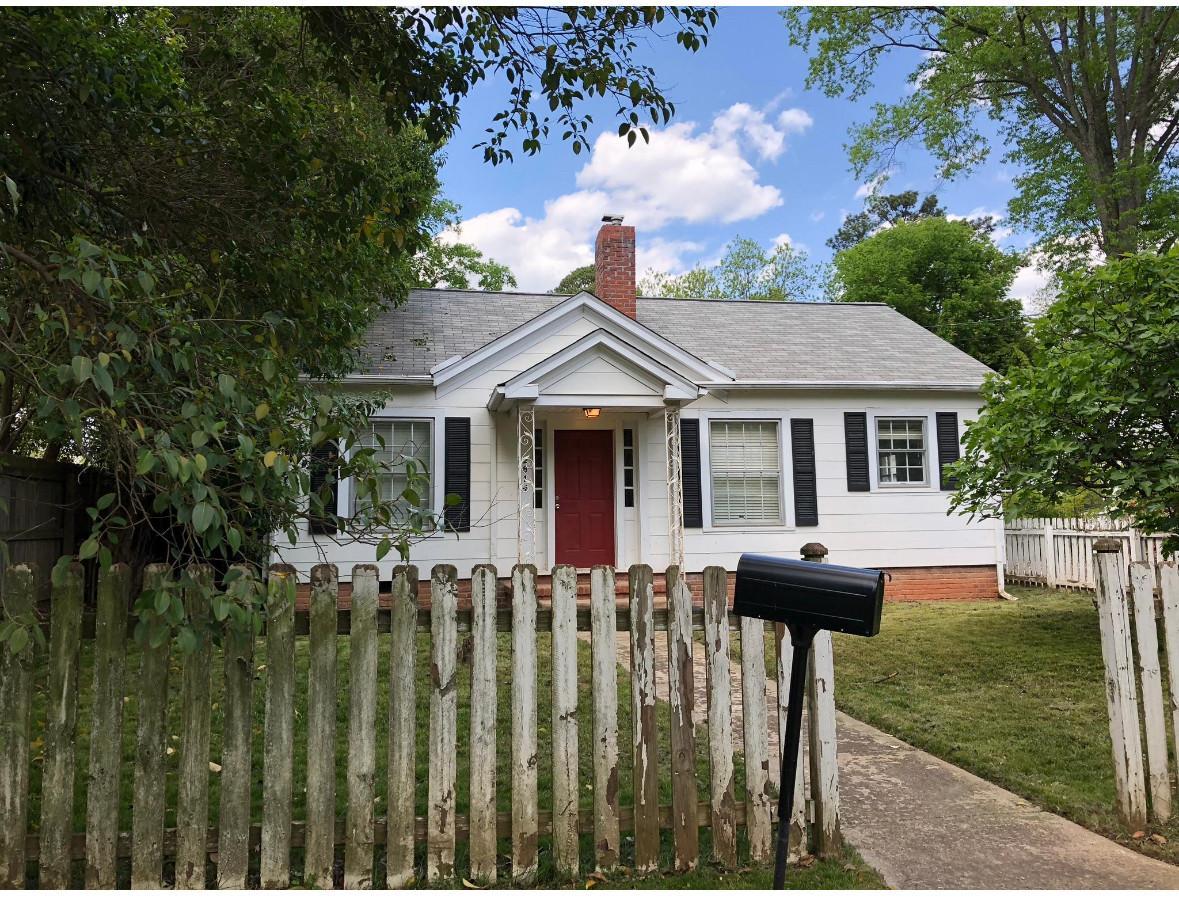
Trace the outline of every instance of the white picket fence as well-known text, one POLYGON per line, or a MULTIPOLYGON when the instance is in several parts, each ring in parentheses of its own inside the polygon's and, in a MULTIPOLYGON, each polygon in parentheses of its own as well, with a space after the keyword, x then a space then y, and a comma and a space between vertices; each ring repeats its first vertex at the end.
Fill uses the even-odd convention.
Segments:
POLYGON ((1173 749, 1174 759, 1168 749, 1167 718, 1172 719, 1173 737, 1179 742, 1179 564, 1171 560, 1157 566, 1145 561, 1127 562, 1115 538, 1096 542, 1091 569, 1096 575, 1097 597, 1110 733, 1115 770, 1116 808, 1120 818, 1130 831, 1144 830, 1148 822, 1164 823, 1171 818, 1173 806, 1170 770, 1172 759, 1179 764, 1179 744, 1173 749), (1160 645, 1167 661, 1166 700, 1160 657, 1160 645), (1156 588, 1161 592, 1161 614, 1155 600, 1156 588))
POLYGON ((1093 561, 1094 541, 1105 538, 1118 540, 1122 546, 1122 556, 1131 561, 1141 561, 1156 567, 1165 560, 1162 549, 1167 535, 1138 532, 1127 523, 1104 517, 1089 518, 1015 519, 1007 521, 1005 528, 1005 578, 1011 582, 1037 584, 1057 587, 1094 589, 1096 585, 1093 561))

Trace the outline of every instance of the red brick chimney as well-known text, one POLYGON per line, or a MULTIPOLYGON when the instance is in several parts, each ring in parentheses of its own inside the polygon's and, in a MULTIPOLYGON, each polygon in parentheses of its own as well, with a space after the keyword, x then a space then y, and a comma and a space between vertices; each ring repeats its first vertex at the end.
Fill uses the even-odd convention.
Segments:
POLYGON ((595 249, 595 294, 603 301, 633 319, 637 318, 635 256, 635 227, 622 225, 622 215, 607 215, 602 218, 603 224, 598 232, 595 249))

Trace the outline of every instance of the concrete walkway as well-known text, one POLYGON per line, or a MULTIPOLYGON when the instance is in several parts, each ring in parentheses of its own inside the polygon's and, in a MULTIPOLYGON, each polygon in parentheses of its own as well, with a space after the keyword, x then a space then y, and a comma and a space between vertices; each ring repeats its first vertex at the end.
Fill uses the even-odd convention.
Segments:
POLYGON ((892 888, 905 889, 1179 889, 1179 869, 1126 848, 1061 817, 1046 812, 1014 794, 841 713, 838 717, 838 750, 842 824, 846 838, 892 888))
MULTIPOLYGON (((1018 796, 840 712, 837 717, 841 820, 845 837, 893 889, 1179 889, 1179 868, 1135 852, 1061 817, 1046 812, 1018 796)), ((695 719, 698 729, 707 727, 706 676, 703 647, 694 643, 695 719)), ((658 698, 667 699, 667 635, 656 632, 655 651, 658 698)), ((777 684, 772 677, 767 682, 772 767, 777 768, 777 684)), ((734 744, 739 755, 743 749, 739 662, 733 664, 734 744)), ((628 636, 618 633, 618 661, 624 668, 630 665, 628 636)))

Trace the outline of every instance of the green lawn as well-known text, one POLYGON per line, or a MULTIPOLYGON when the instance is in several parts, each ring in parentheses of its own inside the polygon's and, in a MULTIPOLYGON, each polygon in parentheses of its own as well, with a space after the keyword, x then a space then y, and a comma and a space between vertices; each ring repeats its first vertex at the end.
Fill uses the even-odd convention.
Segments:
POLYGON ((886 604, 880 635, 872 639, 836 636, 836 696, 839 709, 1087 827, 1154 856, 1179 862, 1179 827, 1157 825, 1148 830, 1169 838, 1167 845, 1132 840, 1120 827, 1114 815, 1114 780, 1097 618, 1091 594, 1014 586, 1019 601, 886 604))
MULTIPOLYGON (((705 865, 697 873, 637 879, 623 871, 610 877, 604 887, 754 888, 769 887, 771 874, 766 868, 743 868, 729 874, 705 865)), ((879 878, 850 851, 841 861, 817 862, 791 873, 791 885, 809 888, 863 888, 880 886, 879 878)), ((498 758, 497 804, 501 811, 510 810, 510 635, 499 635, 498 758)), ((539 808, 551 809, 550 638, 545 634, 539 637, 539 808)), ((296 642, 295 792, 294 819, 303 820, 306 765, 308 639, 302 638, 296 642)), ((92 671, 89 643, 83 652, 80 679, 75 810, 75 830, 84 828, 85 771, 88 758, 92 671)), ((429 637, 423 633, 418 641, 417 811, 426 814, 428 710, 429 637)), ((592 808, 590 664, 588 643, 579 643, 581 809, 592 808)), ((130 830, 138 654, 133 647, 129 657, 125 714, 120 829, 130 830)), ((337 812, 342 817, 346 806, 346 791, 349 641, 346 636, 338 639, 337 812)), ((389 647, 389 635, 381 636, 377 728, 377 815, 385 810, 389 647)), ((619 668, 620 805, 632 805, 629 673, 619 668)), ((458 809, 467 810, 469 791, 469 758, 464 752, 469 734, 470 667, 460 665, 458 732, 458 809)), ((174 654, 170 678, 170 769, 167 793, 169 827, 174 824, 176 799, 176 762, 180 745, 179 660, 174 654)), ((264 645, 258 642, 254 704, 253 818, 256 824, 261 818, 261 736, 263 713, 264 645)), ((34 715, 34 756, 30 783, 32 830, 38 829, 44 725, 44 670, 37 675, 34 715)), ((222 720, 220 651, 213 651, 213 702, 211 760, 218 763, 222 720)), ((661 802, 670 802, 670 758, 667 746, 669 707, 661 701, 657 711, 661 746, 660 785, 661 802)), ((701 729, 697 745, 700 798, 708 798, 707 736, 701 729)), ((540 885, 565 886, 552 869, 547 838, 542 838, 540 885)), ((210 825, 216 826, 220 785, 218 774, 210 773, 210 825)), ((582 872, 593 872, 592 837, 582 837, 582 872)), ((383 848, 377 850, 373 885, 384 886, 383 848)), ((665 871, 672 866, 671 836, 666 834, 661 864, 665 871)), ((501 877, 506 878, 510 846, 501 842, 501 877)), ((623 836, 623 862, 631 860, 634 841, 623 836)), ((461 842, 457 852, 459 873, 465 873, 466 850, 461 842)), ((297 881, 303 851, 293 849, 292 864, 297 881)), ((708 830, 702 831, 702 860, 707 861, 708 830)), ((738 798, 743 792, 742 767, 737 763, 738 798)))

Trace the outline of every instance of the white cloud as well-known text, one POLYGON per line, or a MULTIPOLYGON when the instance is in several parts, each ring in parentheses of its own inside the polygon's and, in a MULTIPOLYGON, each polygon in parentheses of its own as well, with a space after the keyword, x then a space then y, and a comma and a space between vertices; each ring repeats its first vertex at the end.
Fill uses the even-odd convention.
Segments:
POLYGON ((1022 304, 1025 314, 1034 315, 1042 313, 1054 297, 1052 285, 1052 274, 1047 268, 1041 268, 1042 260, 1033 259, 1030 263, 1018 270, 1010 290, 1011 297, 1018 299, 1022 304))
POLYGON ((857 199, 863 199, 875 194, 887 181, 892 175, 891 170, 880 174, 859 186, 856 190, 854 196, 857 199))
POLYGON ((811 222, 819 222, 824 219, 826 214, 825 211, 820 210, 812 211, 809 217, 811 222))
POLYGON ((787 233, 782 233, 771 240, 771 249, 776 249, 782 246, 788 246, 803 253, 809 253, 809 247, 804 243, 799 242, 795 240, 787 233))
POLYGON ((992 240, 998 243, 1014 235, 1014 229, 999 224, 1005 219, 1005 213, 1001 211, 987 208, 982 206, 977 206, 965 214, 958 214, 948 213, 945 218, 951 221, 966 220, 989 219, 993 222, 994 226, 991 233, 992 240))
POLYGON ((812 126, 814 121, 810 114, 801 108, 788 108, 780 113, 777 118, 779 126, 787 133, 802 133, 812 126))
POLYGON ((619 213, 638 229, 637 268, 640 273, 651 267, 666 271, 682 270, 686 256, 701 249, 692 242, 666 240, 652 234, 672 223, 732 223, 754 218, 784 203, 779 188, 763 183, 756 168, 745 156, 750 152, 760 159, 775 159, 785 148, 786 132, 767 121, 764 113, 746 104, 735 104, 717 116, 705 131, 689 121, 661 129, 650 128, 650 143, 637 142, 633 147, 613 133, 601 134, 594 143, 589 161, 576 175, 576 190, 547 201, 542 216, 532 218, 513 206, 476 215, 460 224, 461 239, 511 268, 522 290, 550 290, 569 270, 593 261, 593 240, 603 213, 619 213))

